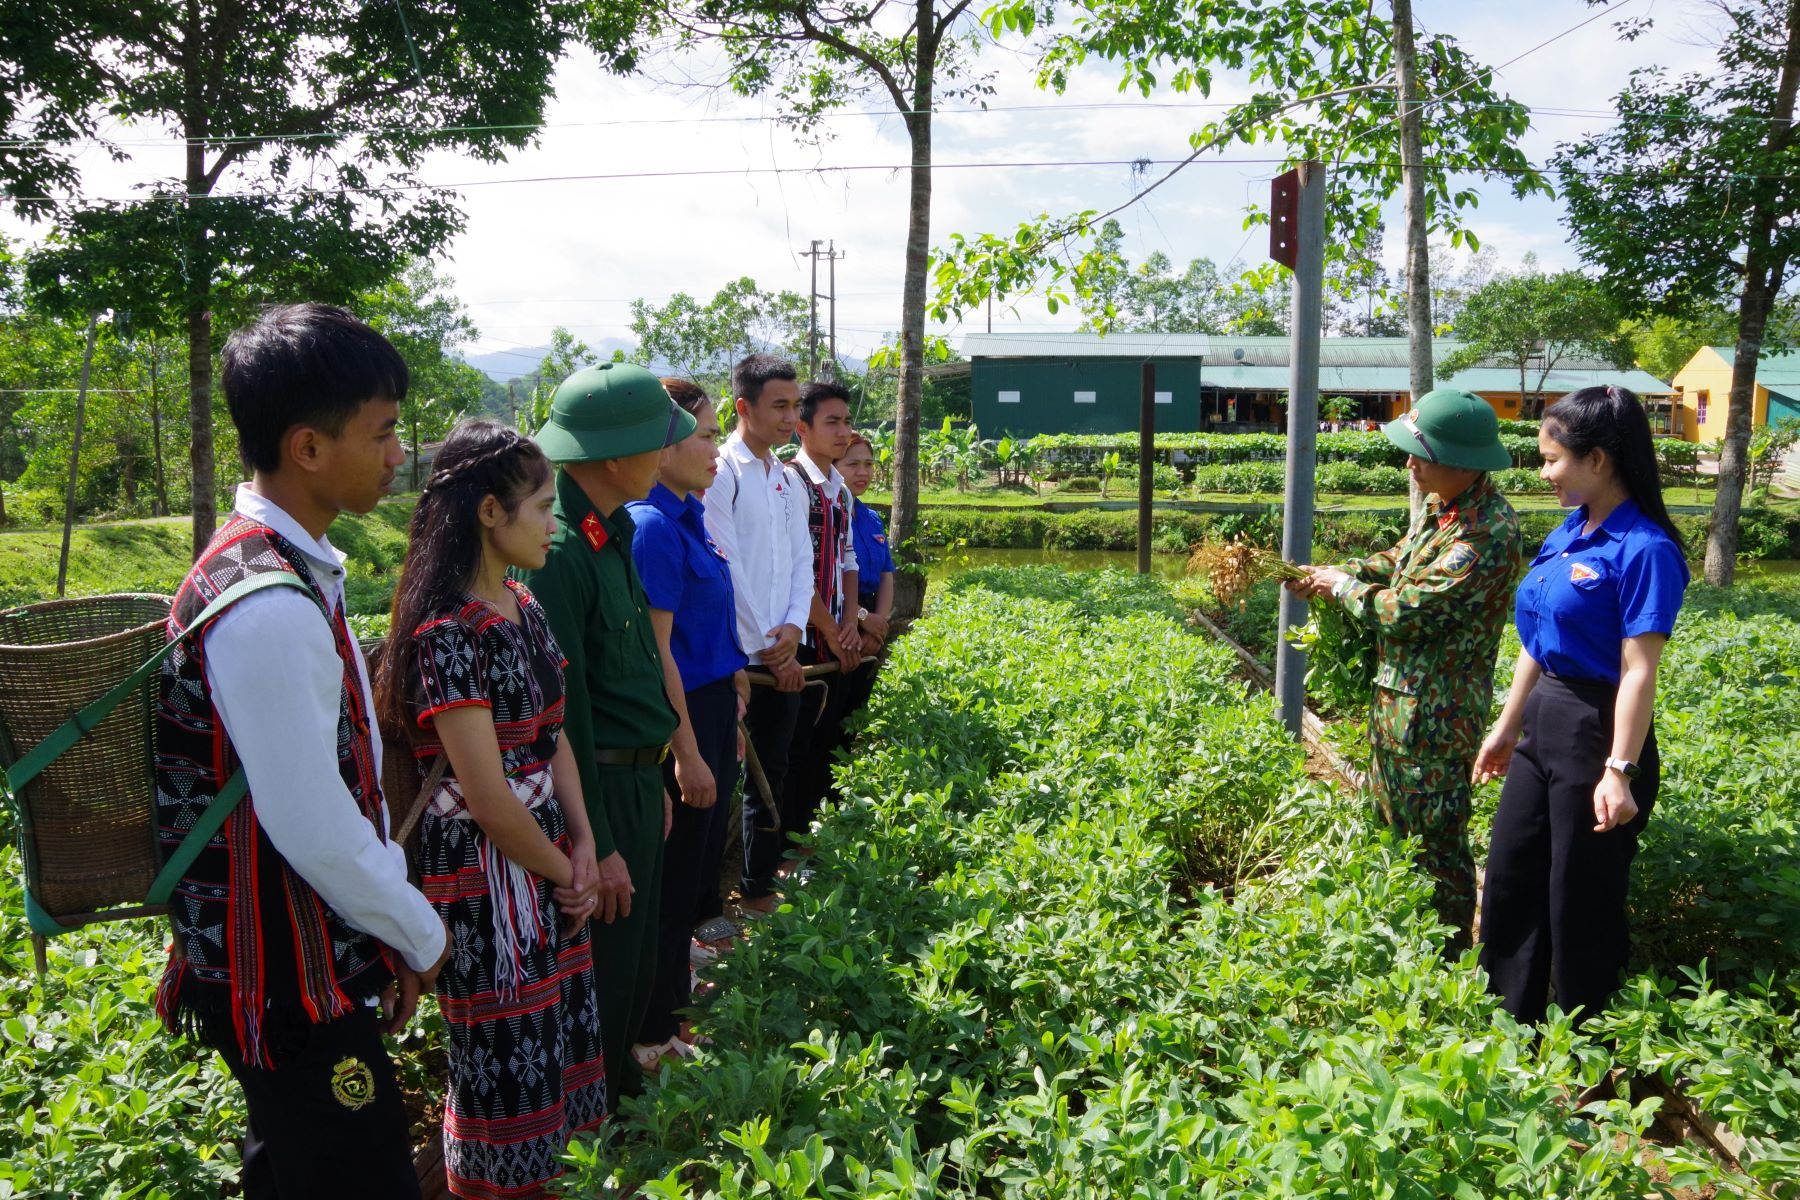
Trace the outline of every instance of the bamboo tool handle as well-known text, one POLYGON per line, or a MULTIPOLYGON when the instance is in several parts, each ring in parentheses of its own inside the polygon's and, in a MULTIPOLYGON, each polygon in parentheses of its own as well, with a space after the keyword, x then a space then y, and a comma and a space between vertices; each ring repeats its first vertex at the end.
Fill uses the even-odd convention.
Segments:
MULTIPOLYGON (((841 672, 841 665, 834 660, 826 663, 809 665, 802 667, 803 677, 809 681, 827 675, 841 672)), ((748 678, 753 686, 772 687, 776 685, 772 676, 759 672, 748 672, 748 678)))
POLYGON ((779 807, 774 797, 745 722, 740 718, 737 723, 744 740, 746 772, 762 797, 764 806, 774 823, 770 826, 757 826, 761 830, 778 833, 782 828, 779 807))

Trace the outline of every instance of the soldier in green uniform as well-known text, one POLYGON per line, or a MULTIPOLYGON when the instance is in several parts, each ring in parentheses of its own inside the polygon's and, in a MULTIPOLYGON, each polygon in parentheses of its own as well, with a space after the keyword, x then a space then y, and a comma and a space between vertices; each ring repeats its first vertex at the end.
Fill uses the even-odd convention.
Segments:
POLYGON ((1384 435, 1408 452, 1408 470, 1429 500, 1403 541, 1391 549, 1335 567, 1315 567, 1289 586, 1299 594, 1342 606, 1352 619, 1373 626, 1379 650, 1371 723, 1372 787, 1379 814, 1398 833, 1420 838, 1419 864, 1436 879, 1435 906, 1442 920, 1456 931, 1446 948, 1453 955, 1469 947, 1476 895, 1475 866, 1466 834, 1471 804, 1471 772, 1491 704, 1494 662, 1523 551, 1517 516, 1486 473, 1512 465, 1499 439, 1497 417, 1485 400, 1457 389, 1436 389, 1420 399, 1413 412, 1383 426, 1384 435))
POLYGON ((558 470, 555 511, 559 526, 542 568, 529 574, 527 583, 542 605, 567 662, 564 735, 575 749, 594 837, 601 882, 593 930, 594 973, 607 1075, 613 1095, 640 1092, 643 1076, 630 1048, 646 1010, 654 976, 663 849, 669 813, 660 767, 678 719, 664 691, 664 676, 646 599, 632 556, 634 524, 624 504, 647 496, 656 481, 661 449, 692 434, 696 420, 671 400, 656 377, 634 365, 609 363, 575 372, 557 387, 549 419, 535 437, 558 470))

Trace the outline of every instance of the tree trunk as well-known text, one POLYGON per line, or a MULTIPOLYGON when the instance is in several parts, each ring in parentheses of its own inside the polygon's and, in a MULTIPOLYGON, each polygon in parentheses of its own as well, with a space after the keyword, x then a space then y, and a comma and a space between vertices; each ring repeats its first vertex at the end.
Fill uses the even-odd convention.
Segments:
MULTIPOLYGON (((934 59, 939 36, 932 0, 917 0, 918 30, 912 109, 905 117, 911 148, 909 203, 901 320, 901 345, 896 412, 893 500, 889 538, 904 562, 918 563, 921 557, 917 546, 920 420, 922 396, 923 345, 930 230, 932 179, 931 107, 934 90, 934 59)), ((897 583, 910 577, 911 572, 900 572, 897 583)))
POLYGON ((84 428, 85 408, 97 338, 100 313, 90 315, 85 338, 85 347, 79 379, 63 517, 59 562, 56 583, 56 595, 60 600, 65 594, 78 488, 78 467, 84 428))
MULTIPOLYGON (((1778 215, 1765 188, 1746 247, 1744 285, 1740 301, 1738 332, 1713 511, 1708 531, 1704 565, 1704 579, 1715 587, 1732 585, 1739 534, 1738 524, 1746 482, 1757 367, 1769 315, 1786 273, 1787 257, 1774 250, 1774 233, 1778 215)), ((1800 2, 1788 5, 1785 54, 1778 82, 1769 136, 1771 150, 1777 153, 1793 142, 1796 97, 1800 90, 1800 2)))
POLYGON ((190 464, 193 556, 197 559, 211 541, 217 522, 212 401, 212 336, 210 248, 206 221, 208 182, 205 167, 205 141, 208 119, 204 95, 203 33, 199 5, 189 0, 181 63, 184 76, 187 198, 183 231, 189 371, 190 464))
POLYGON ((149 373, 154 497, 153 504, 153 516, 169 516, 169 504, 162 441, 162 418, 160 408, 159 375, 159 364, 161 345, 160 339, 153 337, 150 341, 149 373))
MULTIPOLYGON (((1425 189, 1421 125, 1416 93, 1416 64, 1411 0, 1393 0, 1395 73, 1401 144, 1401 164, 1406 244, 1405 269, 1409 342, 1409 383, 1412 405, 1432 389, 1434 372, 1432 339, 1433 325, 1429 267, 1427 199, 1425 189)), ((1415 517, 1423 505, 1423 496, 1409 478, 1409 506, 1415 517)))

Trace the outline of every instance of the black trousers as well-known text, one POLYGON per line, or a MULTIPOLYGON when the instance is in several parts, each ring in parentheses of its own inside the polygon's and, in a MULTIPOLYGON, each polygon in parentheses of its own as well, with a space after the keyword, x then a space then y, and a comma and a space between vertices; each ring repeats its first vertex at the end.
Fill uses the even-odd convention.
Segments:
POLYGON ((685 693, 689 719, 701 756, 714 775, 717 799, 710 808, 698 809, 684 804, 675 776, 672 758, 664 763, 664 785, 675 800, 670 831, 665 847, 655 973, 648 1007, 637 1040, 645 1045, 665 1042, 678 1031, 678 1011, 691 1003, 689 943, 696 924, 719 909, 719 879, 737 770, 737 691, 730 676, 685 693))
POLYGON ((219 1053, 245 1093, 248 1115, 241 1170, 242 1194, 250 1200, 417 1200, 420 1192, 412 1161, 410 1134, 395 1071, 377 1029, 379 1009, 359 1006, 352 1014, 328 1023, 283 1030, 273 1070, 244 1062, 227 1018, 203 1020, 199 1038, 219 1053))
POLYGON ((1629 823, 1603 833, 1594 832, 1593 792, 1611 752, 1616 688, 1609 684, 1544 677, 1527 700, 1522 737, 1514 753, 1492 828, 1481 916, 1481 963, 1504 1008, 1523 1023, 1543 1020, 1552 984, 1557 1005, 1566 1013, 1581 1008, 1583 1018, 1602 1009, 1618 986, 1630 955, 1626 907, 1631 866, 1659 786, 1659 757, 1653 728, 1640 755, 1641 774, 1630 789, 1640 811, 1629 823))
MULTIPOLYGON (((802 693, 777 692, 773 687, 752 686, 745 718, 749 739, 769 786, 773 806, 767 803, 747 769, 741 823, 744 866, 740 888, 744 899, 759 898, 772 894, 775 869, 780 863, 788 836, 782 817, 781 806, 802 693)), ((753 674, 762 668, 751 667, 753 674)))
MULTIPOLYGON (((783 822, 790 836, 803 837, 816 817, 822 801, 830 790, 833 754, 840 742, 839 731, 848 693, 849 678, 839 671, 809 682, 803 691, 789 756, 789 764, 783 798, 783 822)), ((797 655, 804 666, 835 661, 827 649, 802 646, 797 655)))

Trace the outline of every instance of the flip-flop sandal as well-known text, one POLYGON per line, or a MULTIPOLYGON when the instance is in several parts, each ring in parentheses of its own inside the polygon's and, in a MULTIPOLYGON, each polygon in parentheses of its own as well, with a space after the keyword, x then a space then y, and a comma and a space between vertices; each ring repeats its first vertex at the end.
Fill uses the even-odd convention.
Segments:
POLYGON ((743 935, 744 931, 738 923, 722 915, 707 919, 694 929, 692 937, 695 941, 716 950, 720 943, 728 943, 743 935))
POLYGON ((698 940, 690 940, 688 955, 690 967, 698 967, 707 966, 717 961, 719 954, 718 950, 698 940))

